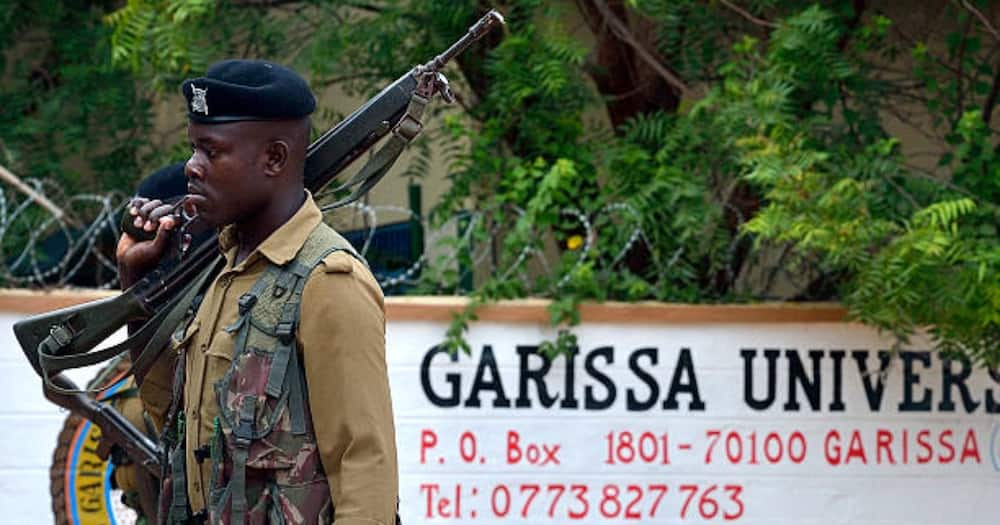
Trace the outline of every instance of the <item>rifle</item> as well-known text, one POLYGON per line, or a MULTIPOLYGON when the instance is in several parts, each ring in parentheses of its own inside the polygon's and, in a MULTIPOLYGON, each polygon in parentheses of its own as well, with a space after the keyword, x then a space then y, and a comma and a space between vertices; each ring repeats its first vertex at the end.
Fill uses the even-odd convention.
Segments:
MULTIPOLYGON (((121 448, 133 461, 159 477, 160 448, 111 407, 96 402, 60 372, 105 361, 127 350, 144 349, 132 363, 138 382, 165 347, 166 337, 182 316, 201 284, 217 273, 222 260, 216 248, 216 238, 212 236, 189 253, 184 249, 176 256, 163 261, 149 274, 117 296, 33 316, 14 324, 14 333, 27 359, 43 380, 46 397, 54 403, 91 420, 111 443, 121 448), (107 349, 90 351, 129 322, 146 321, 124 341, 107 349)), ((352 162, 391 132, 388 141, 357 174, 333 191, 350 191, 349 195, 324 210, 350 203, 363 195, 382 178, 405 147, 422 129, 420 118, 424 107, 436 93, 450 103, 454 98, 441 71, 448 62, 504 20, 497 11, 491 10, 445 51, 425 64, 414 67, 308 146, 305 167, 305 187, 315 194, 321 190, 352 162)), ((104 447, 104 458, 111 447, 104 447)))

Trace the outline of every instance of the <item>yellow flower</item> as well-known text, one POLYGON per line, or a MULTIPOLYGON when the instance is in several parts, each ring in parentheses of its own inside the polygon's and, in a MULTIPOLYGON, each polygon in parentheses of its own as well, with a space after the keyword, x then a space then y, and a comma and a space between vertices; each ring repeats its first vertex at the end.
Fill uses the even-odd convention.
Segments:
POLYGON ((573 235, 567 239, 567 248, 570 250, 576 250, 580 248, 584 243, 584 238, 580 235, 573 235))

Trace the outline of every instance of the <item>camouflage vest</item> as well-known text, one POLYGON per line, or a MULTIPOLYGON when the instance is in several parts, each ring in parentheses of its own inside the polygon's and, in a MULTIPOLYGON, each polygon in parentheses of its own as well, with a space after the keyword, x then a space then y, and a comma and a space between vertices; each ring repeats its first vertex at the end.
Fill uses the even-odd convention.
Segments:
POLYGON ((303 290, 311 271, 330 253, 343 250, 363 261, 347 241, 322 222, 311 233, 295 258, 282 266, 271 265, 248 292, 240 297, 237 321, 224 329, 235 335, 233 361, 227 372, 214 386, 220 408, 210 445, 212 471, 208 506, 210 522, 228 524, 311 523, 332 523, 333 509, 329 488, 316 444, 304 375, 295 336, 303 290))

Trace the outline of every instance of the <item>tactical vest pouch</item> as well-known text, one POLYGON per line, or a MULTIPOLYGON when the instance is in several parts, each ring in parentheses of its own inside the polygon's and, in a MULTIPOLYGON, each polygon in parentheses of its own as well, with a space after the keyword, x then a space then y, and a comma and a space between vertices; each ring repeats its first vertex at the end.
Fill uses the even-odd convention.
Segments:
POLYGON ((211 482, 210 517, 212 523, 234 524, 303 523, 331 523, 333 514, 329 488, 314 436, 306 393, 305 378, 295 338, 302 293, 307 279, 315 266, 329 253, 350 248, 344 241, 324 225, 314 231, 296 258, 284 266, 268 268, 251 289, 239 299, 239 318, 225 330, 233 334, 234 350, 227 373, 213 385, 220 405, 219 428, 211 443, 212 451, 219 450, 221 458, 213 457, 213 473, 211 482))

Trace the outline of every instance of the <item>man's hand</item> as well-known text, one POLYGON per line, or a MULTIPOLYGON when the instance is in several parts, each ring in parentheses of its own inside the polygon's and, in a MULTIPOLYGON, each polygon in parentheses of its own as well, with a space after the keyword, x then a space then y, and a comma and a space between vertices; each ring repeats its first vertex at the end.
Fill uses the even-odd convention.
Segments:
POLYGON ((172 213, 174 206, 157 199, 147 199, 136 196, 129 205, 128 213, 134 217, 134 226, 148 232, 157 232, 153 240, 141 241, 124 232, 119 240, 116 251, 120 280, 122 289, 128 288, 154 268, 166 252, 169 245, 169 232, 178 224, 178 220, 172 213))

